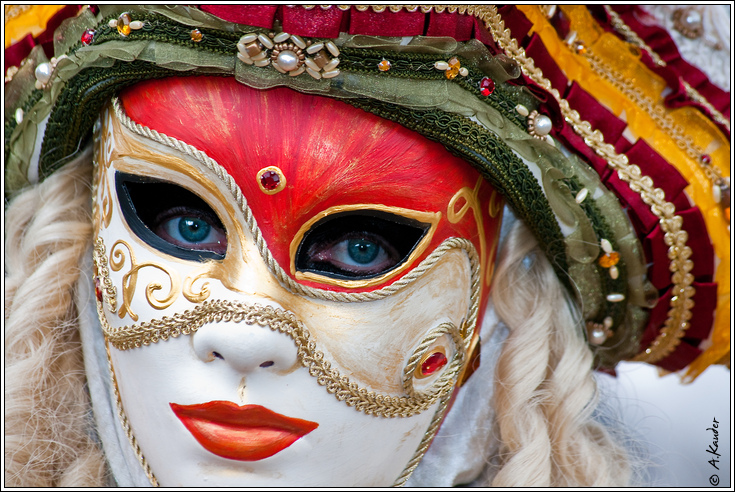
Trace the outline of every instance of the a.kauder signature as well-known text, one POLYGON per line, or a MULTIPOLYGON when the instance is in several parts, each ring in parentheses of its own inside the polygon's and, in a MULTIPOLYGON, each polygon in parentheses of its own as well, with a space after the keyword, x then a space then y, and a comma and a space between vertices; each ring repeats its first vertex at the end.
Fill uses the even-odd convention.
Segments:
MULTIPOLYGON (((713 435, 713 441, 706 451, 708 453, 713 455, 712 459, 707 462, 719 471, 718 463, 719 463, 721 455, 717 452, 718 450, 718 431, 719 423, 716 419, 716 417, 713 417, 713 425, 705 430, 712 431, 713 435)), ((711 485, 717 486, 719 483, 719 478, 717 474, 710 475, 710 481, 711 485)))

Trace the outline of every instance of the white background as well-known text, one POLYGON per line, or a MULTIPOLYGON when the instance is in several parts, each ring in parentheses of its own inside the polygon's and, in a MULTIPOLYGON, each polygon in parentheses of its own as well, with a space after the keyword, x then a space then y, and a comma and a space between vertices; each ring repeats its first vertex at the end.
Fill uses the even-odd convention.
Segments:
POLYGON ((683 385, 676 374, 659 377, 658 368, 640 363, 622 363, 617 366, 617 378, 602 374, 598 379, 603 398, 621 411, 626 427, 635 431, 642 439, 642 444, 648 448, 653 462, 649 471, 654 486, 694 487, 710 487, 710 477, 715 473, 719 479, 719 487, 729 487, 732 455, 731 444, 732 416, 731 393, 732 384, 730 371, 723 366, 711 366, 691 384, 683 385), (718 434, 719 458, 705 451, 713 442, 713 432, 706 429, 712 426, 713 418, 719 422, 718 434), (719 460, 719 472, 708 461, 714 458, 719 460))

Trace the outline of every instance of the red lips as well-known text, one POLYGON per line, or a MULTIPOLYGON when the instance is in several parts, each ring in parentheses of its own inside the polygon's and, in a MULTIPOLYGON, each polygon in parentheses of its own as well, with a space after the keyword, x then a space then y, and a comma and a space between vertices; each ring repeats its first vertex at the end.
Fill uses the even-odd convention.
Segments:
POLYGON ((283 450, 305 435, 317 428, 319 423, 284 416, 258 405, 239 406, 229 401, 212 401, 207 403, 192 405, 180 405, 170 402, 170 407, 184 425, 204 448, 221 457, 243 461, 257 461, 271 456, 283 450))

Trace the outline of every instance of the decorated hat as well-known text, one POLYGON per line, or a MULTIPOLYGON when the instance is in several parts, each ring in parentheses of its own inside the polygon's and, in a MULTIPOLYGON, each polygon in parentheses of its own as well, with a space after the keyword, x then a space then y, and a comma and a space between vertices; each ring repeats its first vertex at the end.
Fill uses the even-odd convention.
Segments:
POLYGON ((188 75, 227 76, 256 89, 287 87, 295 91, 333 98, 397 123, 439 143, 477 169, 535 235, 562 282, 579 301, 586 325, 584 334, 600 368, 610 370, 621 360, 648 362, 670 372, 688 368, 687 379, 693 379, 712 363, 729 363, 730 269, 729 95, 709 82, 705 74, 683 61, 667 32, 642 21, 634 7, 534 6, 373 6, 239 5, 165 6, 101 5, 97 7, 6 6, 5 147, 5 193, 11 196, 27 186, 41 181, 69 162, 89 140, 102 107, 123 88, 145 80, 188 75))

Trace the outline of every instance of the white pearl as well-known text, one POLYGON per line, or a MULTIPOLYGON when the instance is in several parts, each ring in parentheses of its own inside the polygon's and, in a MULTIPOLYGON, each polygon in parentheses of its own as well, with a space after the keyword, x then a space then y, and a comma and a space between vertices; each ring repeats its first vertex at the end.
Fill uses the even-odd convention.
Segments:
POLYGON ((447 70, 448 68, 448 63, 444 61, 438 61, 434 63, 434 68, 438 70, 447 70))
POLYGON ((684 18, 684 22, 689 26, 694 27, 698 26, 702 21, 702 17, 699 11, 693 9, 689 10, 684 18))
POLYGON ((616 302, 620 302, 624 300, 625 298, 624 294, 615 293, 614 294, 610 294, 606 296, 607 301, 615 303, 616 302))
POLYGON ((306 70, 309 75, 318 80, 322 78, 321 74, 320 72, 307 67, 307 69, 306 70))
POLYGON ((464 67, 461 67, 459 70, 459 74, 464 77, 466 77, 469 73, 468 69, 464 67))
POLYGON ((246 45, 256 40, 258 36, 256 34, 252 33, 251 34, 247 34, 242 36, 239 41, 239 43, 246 45))
POLYGON ((610 277, 614 280, 616 280, 619 276, 619 272, 618 268, 614 265, 610 267, 609 272, 610 277))
POLYGON ((276 63, 283 69, 287 71, 295 70, 299 64, 299 59, 295 52, 288 50, 286 50, 279 53, 277 57, 276 63))
POLYGON ((338 66, 340 62, 339 58, 333 58, 332 60, 323 67, 323 71, 326 72, 333 70, 338 66))
POLYGON ((577 194, 575 198, 575 202, 579 204, 580 204, 585 200, 588 195, 589 191, 587 188, 582 188, 577 194))
POLYGON ((257 35, 258 39, 266 48, 271 49, 274 47, 274 43, 272 42, 270 38, 263 34, 261 34, 257 35))
POLYGON ((255 66, 262 67, 266 66, 270 64, 270 60, 268 59, 263 59, 265 60, 260 60, 253 62, 255 66))
POLYGON ((599 345, 605 342, 607 338, 606 334, 604 329, 600 327, 596 327, 589 333, 590 337, 590 343, 595 345, 599 345))
POLYGON ((251 65, 254 63, 250 58, 245 55, 241 54, 243 53, 238 53, 237 56, 241 61, 249 65, 251 65))
POLYGON ((551 120, 548 116, 540 115, 535 118, 534 124, 534 130, 536 135, 543 136, 549 134, 552 128, 552 124, 551 120))
POLYGON ((328 50, 333 56, 338 57, 340 53, 338 48, 337 47, 332 41, 327 41, 326 46, 328 50))
POLYGON ((280 32, 282 33, 277 34, 273 39, 274 42, 279 43, 286 41, 290 36, 290 34, 285 32, 280 32))
POLYGON ((307 47, 306 43, 300 36, 296 35, 291 35, 291 39, 293 43, 301 49, 305 49, 307 47))
POLYGON ((24 115, 23 109, 22 108, 18 108, 15 113, 15 117, 17 124, 18 124, 22 123, 24 115))
POLYGON ((331 70, 333 71, 324 72, 322 73, 322 77, 325 78, 331 78, 336 76, 339 75, 340 71, 338 70, 331 70))
POLYGON ((521 116, 526 117, 530 114, 529 113, 528 109, 524 106, 519 104, 519 105, 516 106, 515 109, 521 116))
POLYGON ((318 72, 320 71, 320 67, 313 61, 314 60, 308 57, 304 59, 305 63, 308 68, 318 72))
POLYGON ((41 63, 36 67, 35 72, 35 76, 38 81, 43 85, 47 84, 51 77, 51 67, 49 63, 41 63))
POLYGON ((116 28, 117 26, 117 21, 116 19, 112 19, 108 22, 108 26, 111 28, 116 28))
POLYGON ((314 54, 321 50, 324 46, 324 43, 315 43, 317 44, 313 44, 306 49, 307 53, 310 54, 314 54))
POLYGON ((714 201, 719 204, 721 200, 721 189, 719 185, 715 184, 712 189, 713 197, 714 201))
POLYGON ((305 71, 306 68, 303 64, 302 66, 297 69, 298 70, 290 71, 289 74, 291 77, 299 75, 305 71))
POLYGON ((604 252, 609 254, 613 252, 613 249, 611 244, 608 240, 603 238, 600 242, 602 248, 604 252))
POLYGON ((603 321, 603 323, 604 327, 608 329, 612 327, 613 323, 613 319, 609 316, 607 316, 603 321))
POLYGON ((135 21, 133 21, 129 24, 131 29, 136 30, 138 30, 142 28, 145 22, 137 20, 135 21))

